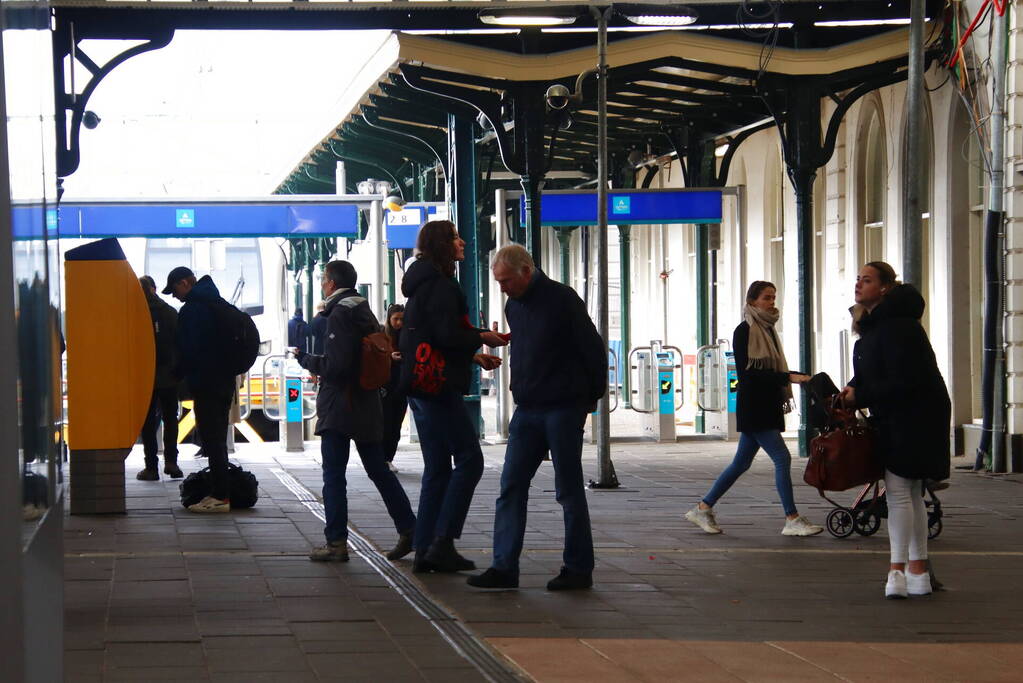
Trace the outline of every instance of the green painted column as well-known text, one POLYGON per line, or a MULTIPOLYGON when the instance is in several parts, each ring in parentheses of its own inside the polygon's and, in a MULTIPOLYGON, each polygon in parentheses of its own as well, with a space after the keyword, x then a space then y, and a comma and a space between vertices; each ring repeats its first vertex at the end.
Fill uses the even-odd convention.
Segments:
POLYGON ((628 357, 631 347, 631 226, 619 226, 620 265, 621 269, 620 288, 620 317, 621 325, 622 357, 618 359, 619 373, 622 383, 622 400, 625 408, 631 407, 631 391, 630 374, 627 367, 628 363, 628 357))
MULTIPOLYGON (((476 205, 476 174, 475 141, 473 131, 474 122, 470 119, 464 119, 448 114, 449 158, 453 188, 453 218, 461 237, 465 242, 464 259, 460 267, 459 278, 468 303, 468 315, 472 325, 478 325, 480 310, 480 295, 479 246, 476 205)), ((477 425, 478 433, 483 434, 480 399, 480 368, 473 363, 469 392, 465 398, 473 424, 477 425)))
POLYGON ((560 283, 569 285, 570 267, 570 247, 572 232, 576 229, 573 227, 556 227, 556 235, 559 242, 560 264, 560 283))

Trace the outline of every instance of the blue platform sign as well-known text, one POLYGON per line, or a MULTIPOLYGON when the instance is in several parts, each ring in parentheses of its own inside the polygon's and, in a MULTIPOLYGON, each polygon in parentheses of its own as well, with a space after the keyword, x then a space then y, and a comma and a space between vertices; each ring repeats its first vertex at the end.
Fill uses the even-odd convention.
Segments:
POLYGON ((57 210, 49 208, 44 211, 41 204, 14 205, 12 212, 14 237, 21 240, 41 237, 44 229, 63 238, 145 237, 151 238, 204 237, 357 237, 359 221, 359 206, 334 200, 315 201, 283 200, 253 200, 197 201, 184 208, 180 202, 158 201, 87 201, 62 203, 57 210))
POLYGON ((420 228, 428 221, 448 218, 447 204, 440 202, 419 202, 406 204, 401 211, 395 212, 385 209, 384 216, 387 238, 387 245, 389 249, 411 249, 415 247, 420 228))
MULTIPOLYGON (((613 190, 608 192, 608 222, 615 225, 686 224, 720 223, 722 219, 722 192, 718 190, 686 189, 658 190, 640 190, 613 190)), ((597 204, 595 191, 568 190, 543 192, 541 196, 541 226, 576 226, 597 224, 597 204)), ((526 219, 524 198, 520 198, 520 212, 523 223, 526 219)))
POLYGON ((303 421, 303 408, 302 383, 300 378, 288 378, 285 385, 286 397, 286 421, 290 423, 303 421))

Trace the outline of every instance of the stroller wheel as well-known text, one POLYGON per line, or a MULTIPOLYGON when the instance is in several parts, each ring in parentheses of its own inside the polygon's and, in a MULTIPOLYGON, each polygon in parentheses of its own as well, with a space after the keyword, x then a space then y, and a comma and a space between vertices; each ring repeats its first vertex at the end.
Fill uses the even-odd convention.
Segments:
POLYGON ((845 508, 840 507, 830 511, 826 518, 826 526, 830 534, 837 538, 844 538, 850 536, 854 529, 854 517, 851 511, 845 508))
POLYGON ((928 515, 928 539, 933 539, 941 534, 943 527, 941 517, 933 515, 928 515))
POLYGON ((861 511, 855 517, 854 525, 855 531, 862 536, 870 536, 877 532, 881 523, 880 515, 874 512, 861 511))

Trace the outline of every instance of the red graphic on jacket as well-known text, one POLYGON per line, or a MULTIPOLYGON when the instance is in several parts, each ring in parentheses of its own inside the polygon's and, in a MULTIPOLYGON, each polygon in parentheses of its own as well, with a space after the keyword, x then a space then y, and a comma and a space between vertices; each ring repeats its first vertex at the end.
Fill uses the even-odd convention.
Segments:
POLYGON ((446 382, 445 369, 446 362, 442 354, 428 342, 421 342, 415 349, 415 360, 411 385, 413 390, 429 395, 439 394, 446 382))

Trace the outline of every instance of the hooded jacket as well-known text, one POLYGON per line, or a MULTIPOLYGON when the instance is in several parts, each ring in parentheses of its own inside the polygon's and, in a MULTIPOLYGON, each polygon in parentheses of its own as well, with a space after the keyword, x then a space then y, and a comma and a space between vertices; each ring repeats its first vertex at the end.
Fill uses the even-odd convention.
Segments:
MULTIPOLYGON (((407 299, 403 328, 405 332, 401 337, 402 343, 414 343, 414 330, 425 326, 429 331, 429 338, 444 357, 447 381, 443 392, 464 394, 468 392, 472 359, 475 352, 481 345, 481 332, 469 323, 466 297, 455 279, 446 277, 431 263, 420 259, 413 263, 406 272, 402 284, 402 291, 407 299)), ((403 363, 411 363, 413 349, 407 349, 402 346, 403 363)))
POLYGON ((154 388, 159 389, 172 387, 177 384, 177 380, 174 376, 174 371, 177 360, 176 337, 178 312, 149 289, 143 289, 153 325, 156 357, 154 388))
POLYGON ((184 304, 178 314, 177 327, 175 338, 178 353, 177 368, 174 373, 176 377, 185 378, 192 393, 233 393, 235 389, 235 377, 223 369, 215 315, 211 305, 222 299, 214 282, 209 275, 201 277, 184 298, 184 304))
POLYGON ((860 337, 853 350, 854 378, 849 383, 854 387, 857 407, 870 409, 871 421, 879 431, 879 450, 886 468, 894 474, 911 479, 944 479, 949 476, 951 404, 945 384, 937 366, 933 350, 920 322, 925 304, 921 295, 912 285, 903 284, 893 287, 877 306, 859 320, 860 337))
POLYGON ((572 288, 552 280, 537 268, 524 293, 516 299, 509 298, 505 308, 511 334, 510 370, 510 387, 516 404, 524 408, 574 405, 585 411, 591 409, 607 390, 608 352, 581 299, 572 288))
POLYGON ((316 402, 317 418, 315 433, 319 435, 328 430, 335 431, 359 443, 372 443, 382 441, 382 416, 379 390, 363 390, 359 384, 362 337, 379 329, 379 325, 366 300, 353 289, 348 289, 329 299, 323 313, 327 323, 323 355, 299 352, 296 357, 301 366, 319 377, 320 381, 316 402))

